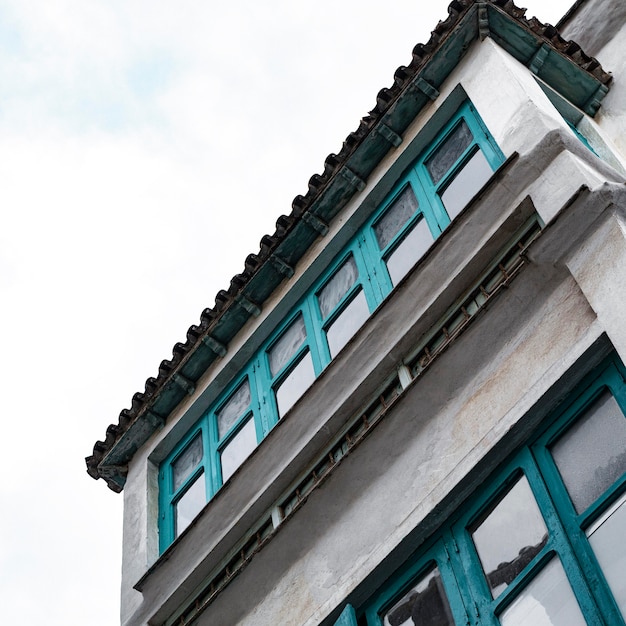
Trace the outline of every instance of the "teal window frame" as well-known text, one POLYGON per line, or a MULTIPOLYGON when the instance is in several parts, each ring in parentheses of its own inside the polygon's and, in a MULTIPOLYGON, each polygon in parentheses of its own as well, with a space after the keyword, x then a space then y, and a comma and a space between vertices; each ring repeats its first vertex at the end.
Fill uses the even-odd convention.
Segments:
POLYGON ((428 145, 404 172, 360 233, 365 249, 369 251, 368 263, 377 277, 384 297, 388 295, 394 287, 386 262, 389 257, 409 234, 421 219, 425 220, 434 242, 450 225, 453 220, 449 217, 441 199, 441 195, 469 161, 478 151, 482 153, 493 173, 504 161, 504 156, 471 102, 466 100, 428 145), (414 213, 381 251, 379 247, 375 232, 376 227, 392 205, 409 186, 414 193, 418 206, 414 213), (471 141, 435 185, 432 180, 426 166, 428 159, 439 149, 462 122, 467 125, 472 135, 471 141))
POLYGON ((382 626, 385 613, 400 599, 424 576, 435 566, 439 569, 448 602, 453 618, 460 624, 464 624, 469 621, 461 593, 451 563, 450 554, 444 540, 440 538, 428 544, 426 549, 422 549, 418 558, 413 560, 410 566, 404 568, 400 574, 396 576, 392 583, 388 585, 376 594, 367 606, 364 612, 364 618, 367 625, 382 626))
MULTIPOLYGON (((371 216, 336 256, 325 271, 277 327, 248 363, 159 466, 159 545, 162 553, 177 537, 175 518, 175 505, 183 490, 189 488, 190 482, 173 492, 172 465, 192 440, 192 432, 202 431, 204 450, 202 469, 205 474, 207 503, 223 485, 220 456, 224 449, 253 415, 258 444, 284 416, 279 414, 276 391, 305 357, 307 352, 311 355, 314 381, 337 355, 332 355, 326 335, 329 328, 362 291, 370 316, 395 288, 385 262, 420 220, 425 219, 434 242, 451 223, 439 195, 478 149, 482 151, 493 172, 504 161, 504 157, 471 103, 465 101, 404 172, 371 216), (432 184, 425 163, 463 120, 472 132, 472 141, 451 165, 437 185, 432 184), (408 187, 412 188, 418 202, 418 208, 381 251, 374 229, 401 192, 408 187), (216 415, 247 376, 252 397, 250 408, 222 438, 218 436, 216 415), (351 255, 359 273, 356 281, 325 316, 322 312, 317 297, 351 255), (271 372, 269 353, 300 315, 303 319, 306 338, 277 372, 271 372)), ((412 260, 412 266, 419 262, 421 256, 412 260)))
POLYGON ((552 559, 558 558, 586 623, 599 626, 603 624, 622 625, 626 624, 584 531, 626 495, 626 470, 582 513, 576 512, 550 450, 553 443, 576 422, 605 390, 610 391, 626 421, 626 369, 614 355, 582 380, 576 391, 548 416, 544 425, 507 461, 492 474, 474 494, 408 562, 359 612, 367 626, 381 626, 383 612, 405 594, 423 573, 428 563, 437 562, 456 624, 499 626, 499 617, 518 597, 552 559), (522 476, 526 478, 548 531, 547 541, 507 586, 493 597, 471 534, 478 524, 484 520, 509 490, 522 476))

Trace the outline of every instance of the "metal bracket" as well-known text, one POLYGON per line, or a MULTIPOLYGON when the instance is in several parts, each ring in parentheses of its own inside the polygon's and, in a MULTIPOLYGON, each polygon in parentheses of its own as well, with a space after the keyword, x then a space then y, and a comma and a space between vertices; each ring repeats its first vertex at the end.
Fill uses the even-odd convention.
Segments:
POLYGON ((482 42, 490 33, 487 4, 483 3, 478 3, 478 21, 479 37, 482 42))
POLYGON ((326 223, 321 220, 316 216, 308 211, 305 211, 302 216, 302 220, 315 231, 322 236, 324 236, 328 233, 329 227, 326 223))
POLYGON ((401 144, 403 140, 401 136, 388 126, 384 123, 380 123, 376 128, 376 132, 385 139, 391 144, 395 147, 397 147, 401 144))
POLYGON ((346 166, 345 165, 341 168, 340 172, 344 179, 355 188, 359 191, 361 191, 366 187, 366 183, 346 166))
POLYGON ((254 317, 258 317, 261 313, 261 309, 258 305, 247 298, 247 297, 240 293, 235 298, 236 303, 241 306, 244 310, 254 317))
POLYGON ((188 379, 182 375, 178 373, 173 375, 172 380, 174 383, 189 395, 193 395, 195 388, 195 384, 188 379))
POLYGON ((548 55, 550 48, 545 42, 541 47, 535 54, 530 61, 529 66, 530 71, 536 75, 538 75, 540 70, 544 63, 548 55))
POLYGON ((294 268, 292 267, 282 259, 273 253, 270 258, 270 259, 275 268, 281 274, 290 279, 294 274, 294 268))
POLYGON ((221 357, 225 356, 227 352, 227 347, 219 341, 208 335, 207 335, 202 338, 202 343, 211 350, 217 355, 221 357))

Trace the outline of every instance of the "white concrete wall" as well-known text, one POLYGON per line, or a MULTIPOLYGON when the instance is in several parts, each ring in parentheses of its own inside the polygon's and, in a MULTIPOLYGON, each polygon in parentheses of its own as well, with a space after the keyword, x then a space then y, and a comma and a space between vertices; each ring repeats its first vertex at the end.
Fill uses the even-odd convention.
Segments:
MULTIPOLYGON (((623 218, 615 212, 601 225, 573 218, 564 232, 588 242, 579 249, 562 250, 552 259, 547 251, 518 281, 513 289, 415 385, 375 434, 365 443, 216 600, 201 624, 318 624, 423 521, 443 498, 604 332, 626 360, 623 313, 614 306, 626 293, 612 287, 619 279, 625 256, 623 218)), ((156 467, 183 430, 196 420, 215 393, 212 378, 224 383, 242 351, 240 366, 250 354, 244 333, 229 349, 235 360, 220 362, 207 374, 195 395, 181 404, 175 418, 133 457, 124 493, 124 550, 122 596, 122 624, 145 624, 158 612, 157 622, 207 574, 218 567, 225 554, 344 423, 382 377, 376 365, 385 352, 384 367, 392 367, 428 327, 422 320, 442 313, 447 299, 457 297, 495 244, 509 236, 506 218, 529 195, 545 223, 562 220, 561 209, 582 184, 598 191, 605 180, 620 182, 620 175, 591 154, 572 134, 529 72, 488 39, 474 46, 447 81, 438 99, 417 117, 399 148, 388 155, 364 191, 352 200, 327 237, 314 246, 299 267, 295 279, 306 285, 331 257, 327 242, 342 240, 341 225, 353 228, 387 191, 395 178, 423 147, 418 134, 462 85, 506 156, 518 151, 520 157, 481 202, 443 237, 441 261, 423 264, 356 337, 349 349, 317 380, 308 397, 268 436, 231 484, 212 501, 191 530, 146 581, 143 595, 132 587, 158 559, 156 467), (342 384, 336 391, 339 370, 342 384)), ((283 291, 249 327, 257 346, 284 312, 283 291)), ((617 103, 601 120, 604 129, 624 128, 617 103)), ((603 214, 606 196, 599 193, 588 201, 603 214)))

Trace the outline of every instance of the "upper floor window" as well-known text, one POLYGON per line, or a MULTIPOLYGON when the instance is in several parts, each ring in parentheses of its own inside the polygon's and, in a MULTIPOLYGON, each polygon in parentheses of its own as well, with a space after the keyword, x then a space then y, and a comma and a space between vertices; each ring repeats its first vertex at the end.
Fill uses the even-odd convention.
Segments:
POLYGON ((219 488, 227 481, 267 433, 295 404, 325 367, 335 358, 374 311, 426 252, 432 244, 489 178, 503 158, 472 105, 466 102, 399 179, 384 201, 345 247, 240 374, 209 409, 192 430, 160 466, 160 543, 162 551, 178 536, 219 488))
POLYGON ((626 453, 626 383, 622 364, 609 362, 559 414, 552 425, 524 448, 485 485, 465 509, 452 518, 391 585, 387 585, 364 610, 367 626, 417 626, 423 624, 513 626, 583 626, 587 624, 624 624, 626 615, 626 453))

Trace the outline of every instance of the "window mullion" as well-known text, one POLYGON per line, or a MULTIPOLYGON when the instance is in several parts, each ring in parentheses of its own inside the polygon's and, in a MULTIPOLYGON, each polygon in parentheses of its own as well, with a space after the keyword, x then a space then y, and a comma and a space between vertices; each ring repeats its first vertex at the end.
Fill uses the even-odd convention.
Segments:
POLYGON ((371 301, 370 311, 373 312, 377 307, 390 292, 393 287, 383 262, 381 256, 377 251, 377 247, 373 239, 373 233, 371 225, 368 223, 358 236, 358 254, 357 265, 367 279, 363 281, 369 305, 371 301))
POLYGON ((206 477, 205 484, 207 502, 213 497, 220 485, 218 473, 219 458, 217 458, 217 429, 215 423, 215 417, 212 411, 206 414, 202 421, 201 429, 203 444, 203 461, 205 476, 206 477))
POLYGON ((256 391, 255 397, 260 417, 261 428, 263 433, 264 438, 278 421, 277 411, 274 400, 269 395, 273 395, 271 389, 271 377, 269 371, 269 366, 267 358, 262 350, 255 360, 252 367, 251 375, 256 391))
MULTIPOLYGON (((315 294, 311 293, 305 300, 302 307, 302 312, 304 320, 306 333, 306 338, 305 342, 311 355, 316 379, 330 361, 330 355, 327 350, 322 334, 322 324, 318 309, 314 302, 315 298, 315 294)), ((301 350, 299 350, 297 354, 294 358, 299 358, 301 350)))

